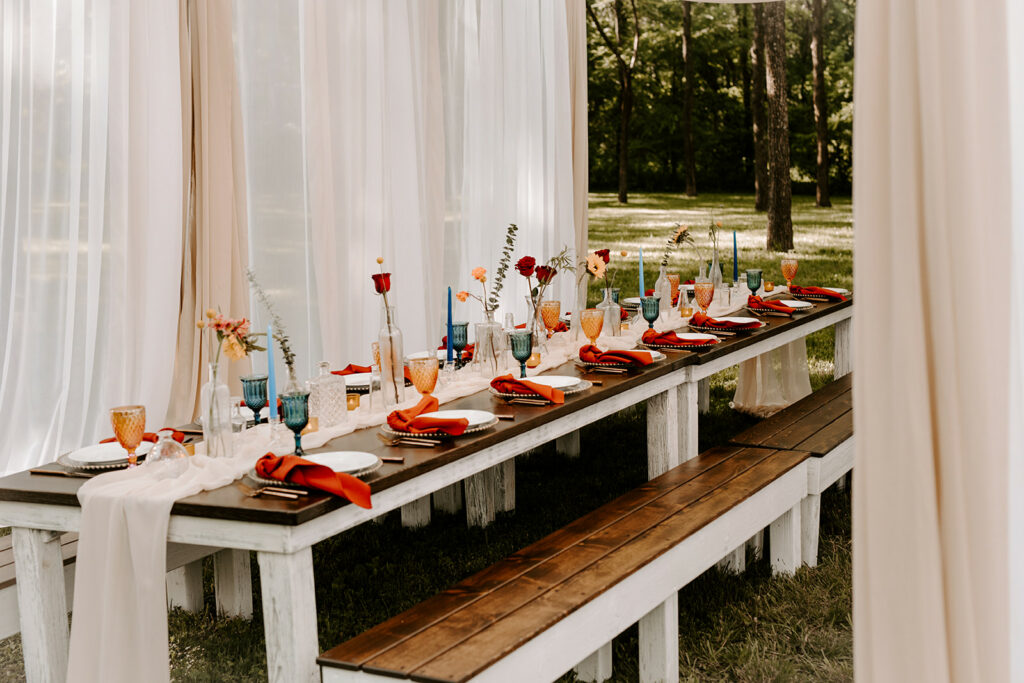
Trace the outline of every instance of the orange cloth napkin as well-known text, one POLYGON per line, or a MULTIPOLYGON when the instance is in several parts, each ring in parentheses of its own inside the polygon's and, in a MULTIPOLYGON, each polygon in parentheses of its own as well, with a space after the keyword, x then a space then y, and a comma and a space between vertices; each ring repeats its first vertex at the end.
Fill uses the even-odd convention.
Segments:
POLYGON ((654 359, 649 351, 629 351, 621 350, 601 351, 597 346, 587 344, 579 349, 579 360, 589 363, 606 363, 629 364, 644 366, 651 364, 654 359))
POLYGON ((491 381, 491 385, 497 392, 508 394, 537 394, 557 404, 565 403, 563 391, 527 380, 515 378, 511 373, 495 378, 491 381))
POLYGON ((684 347, 689 346, 704 346, 717 343, 717 340, 696 340, 680 339, 674 331, 659 333, 649 328, 642 336, 642 341, 648 344, 684 347))
POLYGON ((805 287, 793 285, 789 287, 789 292, 795 296, 814 296, 825 297, 832 300, 841 301, 845 301, 846 297, 843 295, 828 289, 813 286, 805 287))
POLYGON ((255 469, 258 475, 264 478, 287 482, 306 487, 314 488, 343 497, 361 507, 368 509, 372 508, 370 486, 365 482, 348 474, 335 472, 328 467, 311 462, 295 455, 276 456, 269 452, 256 462, 255 469))
POLYGON ((566 332, 570 330, 566 323, 560 320, 553 329, 552 333, 566 332))
POLYGON ((716 328, 726 330, 751 330, 759 328, 761 325, 759 321, 748 323, 737 323, 730 321, 723 321, 717 320, 701 313, 697 312, 690 320, 690 325, 695 326, 716 328))
MULTIPOLYGON (((145 432, 141 440, 155 443, 158 439, 157 434, 152 432, 145 432)), ((180 443, 184 441, 185 434, 174 429, 172 438, 180 443)), ((102 440, 98 443, 109 443, 117 441, 116 437, 111 437, 102 440)))
POLYGON ((443 433, 455 436, 463 434, 468 426, 468 420, 464 418, 454 419, 424 418, 419 416, 424 413, 436 411, 439 405, 438 400, 431 396, 426 396, 415 406, 405 410, 395 410, 387 416, 387 423, 395 431, 417 434, 434 434, 443 433))
POLYGON ((765 300, 758 296, 750 295, 748 298, 747 306, 753 309, 768 309, 788 314, 792 314, 796 309, 776 301, 765 300))
MULTIPOLYGON (((362 366, 350 363, 344 368, 342 370, 332 371, 332 374, 343 376, 354 374, 369 373, 373 370, 371 366, 362 366)), ((408 367, 403 367, 405 379, 409 382, 411 382, 411 375, 408 367)))

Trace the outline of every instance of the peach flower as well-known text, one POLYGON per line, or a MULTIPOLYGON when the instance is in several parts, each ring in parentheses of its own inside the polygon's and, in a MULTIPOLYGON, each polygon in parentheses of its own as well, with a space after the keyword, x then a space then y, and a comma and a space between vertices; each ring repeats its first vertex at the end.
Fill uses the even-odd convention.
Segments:
POLYGON ((473 269, 471 274, 473 278, 483 283, 486 279, 486 269, 482 267, 477 267, 473 269))
POLYGON ((605 275, 606 265, 602 257, 594 253, 588 255, 587 260, 587 271, 597 278, 601 278, 605 275))
POLYGON ((455 294, 457 300, 461 302, 466 302, 468 298, 469 294, 467 291, 460 291, 455 294))
POLYGON ((222 349, 229 359, 235 361, 242 359, 246 356, 246 351, 235 335, 227 335, 222 342, 222 349))

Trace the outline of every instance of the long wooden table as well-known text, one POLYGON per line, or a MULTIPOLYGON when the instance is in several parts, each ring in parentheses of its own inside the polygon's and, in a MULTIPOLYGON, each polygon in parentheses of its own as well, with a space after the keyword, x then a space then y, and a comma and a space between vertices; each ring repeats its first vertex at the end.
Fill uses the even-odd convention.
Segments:
MULTIPOLYGON (((647 402, 649 477, 654 477, 697 455, 698 384, 716 372, 789 343, 831 325, 836 325, 836 375, 850 371, 849 329, 853 301, 817 304, 812 312, 793 318, 768 317, 764 329, 727 338, 711 349, 698 352, 668 352, 666 360, 625 375, 587 374, 569 362, 551 372, 600 380, 603 384, 566 398, 565 404, 545 407, 508 406, 486 391, 446 404, 446 408, 481 409, 515 414, 514 422, 500 421, 492 430, 463 437, 433 449, 386 447, 377 439, 375 428, 361 430, 329 442, 329 448, 405 456, 405 464, 387 464, 367 478, 373 489, 373 509, 368 511, 331 496, 314 494, 295 501, 246 497, 234 485, 180 499, 171 510, 167 542, 195 550, 200 557, 212 548, 256 552, 260 570, 269 677, 271 681, 317 681, 319 676, 316 660, 318 648, 311 546, 387 512, 418 501, 465 480, 467 511, 482 503, 474 498, 489 488, 473 484, 490 470, 523 453, 640 402, 647 402)), ((79 530, 78 479, 36 476, 23 472, 0 479, 0 525, 12 525, 26 675, 28 682, 63 680, 66 667, 68 642, 67 611, 59 539, 62 532, 79 530)))

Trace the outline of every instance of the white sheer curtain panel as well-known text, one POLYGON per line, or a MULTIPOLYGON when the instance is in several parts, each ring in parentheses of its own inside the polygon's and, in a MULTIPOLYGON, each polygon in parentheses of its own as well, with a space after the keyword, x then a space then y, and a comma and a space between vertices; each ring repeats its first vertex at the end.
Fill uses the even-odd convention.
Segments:
POLYGON ((180 274, 182 170, 180 86, 177 2, 60 0, 46 3, 27 0, 5 0, 0 5, 0 281, 0 405, 4 406, 0 443, 0 474, 52 460, 60 453, 110 435, 108 407, 139 402, 147 407, 148 425, 162 428, 172 379, 180 274))

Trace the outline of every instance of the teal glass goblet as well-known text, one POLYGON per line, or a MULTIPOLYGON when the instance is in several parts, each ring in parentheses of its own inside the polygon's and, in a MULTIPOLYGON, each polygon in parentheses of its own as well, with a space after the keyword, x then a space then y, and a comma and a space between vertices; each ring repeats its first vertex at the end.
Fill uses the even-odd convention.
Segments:
POLYGON ((240 378, 243 389, 243 396, 246 406, 254 413, 254 424, 259 424, 264 421, 260 416, 261 409, 268 405, 268 377, 266 374, 245 376, 240 378))
POLYGON ((620 303, 620 288, 611 288, 611 298, 614 303, 620 303))
POLYGON ((301 445, 301 432, 306 426, 308 422, 308 407, 309 391, 281 394, 282 406, 282 418, 285 425, 293 431, 295 440, 295 455, 301 456, 305 454, 301 445))
POLYGON ((465 362, 462 357, 463 352, 468 344, 468 322, 454 322, 452 325, 452 345, 455 352, 456 368, 461 368, 465 362))
POLYGON ((521 368, 521 378, 527 378, 526 363, 530 358, 533 352, 533 348, 532 333, 528 331, 510 332, 509 337, 512 354, 515 360, 519 361, 521 368))
POLYGON ((644 296, 639 298, 641 299, 641 306, 643 318, 648 322, 650 330, 654 328, 654 322, 658 319, 660 312, 660 299, 655 296, 644 296))
POLYGON ((761 286, 762 280, 762 269, 748 269, 746 272, 746 281, 748 289, 750 289, 752 296, 756 296, 758 290, 761 286))

